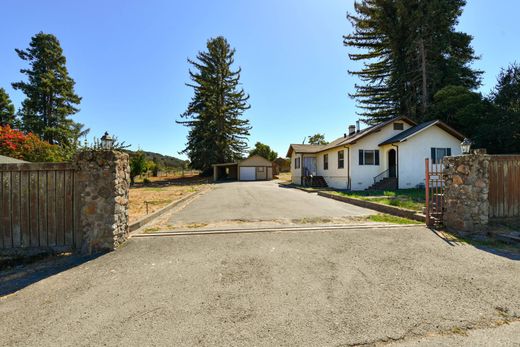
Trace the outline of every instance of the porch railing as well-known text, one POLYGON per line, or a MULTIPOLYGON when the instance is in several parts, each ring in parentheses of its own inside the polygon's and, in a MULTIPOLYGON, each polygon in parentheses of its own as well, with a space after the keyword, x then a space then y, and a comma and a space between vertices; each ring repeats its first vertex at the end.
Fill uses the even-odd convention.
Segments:
POLYGON ((390 175, 391 169, 387 169, 379 174, 373 178, 374 180, 374 184, 375 184, 386 178, 390 177, 390 175))

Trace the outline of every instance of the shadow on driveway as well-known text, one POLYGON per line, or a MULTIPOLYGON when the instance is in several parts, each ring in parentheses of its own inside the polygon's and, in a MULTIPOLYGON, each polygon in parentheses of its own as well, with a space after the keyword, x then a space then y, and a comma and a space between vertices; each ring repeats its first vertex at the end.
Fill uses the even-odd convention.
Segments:
POLYGON ((14 260, 14 263, 7 269, 0 270, 0 297, 11 294, 32 284, 57 274, 75 267, 89 261, 97 258, 104 253, 86 256, 74 255, 52 255, 42 258, 41 256, 34 259, 30 262, 26 259, 14 260))

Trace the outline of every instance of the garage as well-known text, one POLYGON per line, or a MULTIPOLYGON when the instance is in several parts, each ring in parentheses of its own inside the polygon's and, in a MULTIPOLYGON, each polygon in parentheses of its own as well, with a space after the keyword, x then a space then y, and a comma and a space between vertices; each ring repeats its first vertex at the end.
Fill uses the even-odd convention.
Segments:
POLYGON ((254 155, 242 161, 231 163, 213 164, 214 174, 214 181, 238 180, 241 181, 273 180, 273 163, 270 161, 258 155, 254 155))
POLYGON ((256 180, 256 168, 254 167, 240 167, 239 176, 241 181, 251 181, 256 180))

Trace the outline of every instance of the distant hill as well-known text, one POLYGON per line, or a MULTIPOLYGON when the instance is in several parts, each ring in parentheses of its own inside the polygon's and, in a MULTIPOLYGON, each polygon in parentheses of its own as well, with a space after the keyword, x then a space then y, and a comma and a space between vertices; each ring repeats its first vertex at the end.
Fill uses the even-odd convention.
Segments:
MULTIPOLYGON (((184 167, 186 163, 189 163, 189 161, 180 159, 178 158, 153 152, 143 151, 147 160, 154 161, 161 165, 165 167, 180 168, 184 167)), ((136 151, 126 150, 130 155, 134 154, 135 152, 136 151)))

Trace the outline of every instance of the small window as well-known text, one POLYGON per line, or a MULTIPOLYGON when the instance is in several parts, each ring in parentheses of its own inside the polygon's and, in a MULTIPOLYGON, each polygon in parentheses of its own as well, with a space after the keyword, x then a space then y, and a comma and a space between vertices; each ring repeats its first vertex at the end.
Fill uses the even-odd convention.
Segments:
POLYGON ((264 172, 264 167, 257 167, 257 171, 260 172, 264 172))
POLYGON ((324 155, 323 159, 324 157, 323 168, 324 170, 328 170, 328 154, 324 154, 324 155))
POLYGON ((300 158, 298 157, 299 158, 295 158, 295 169, 299 169, 301 167, 300 164, 300 158))
POLYGON ((396 130, 404 130, 404 123, 393 123, 393 129, 396 130))
POLYGON ((344 167, 344 150, 340 150, 342 151, 338 151, 338 169, 343 169, 344 167))
POLYGON ((442 161, 445 156, 451 156, 451 148, 431 148, 431 155, 432 163, 435 164, 442 164, 442 161))
POLYGON ((379 161, 379 150, 359 150, 359 165, 374 165, 378 166, 380 164, 379 161))

